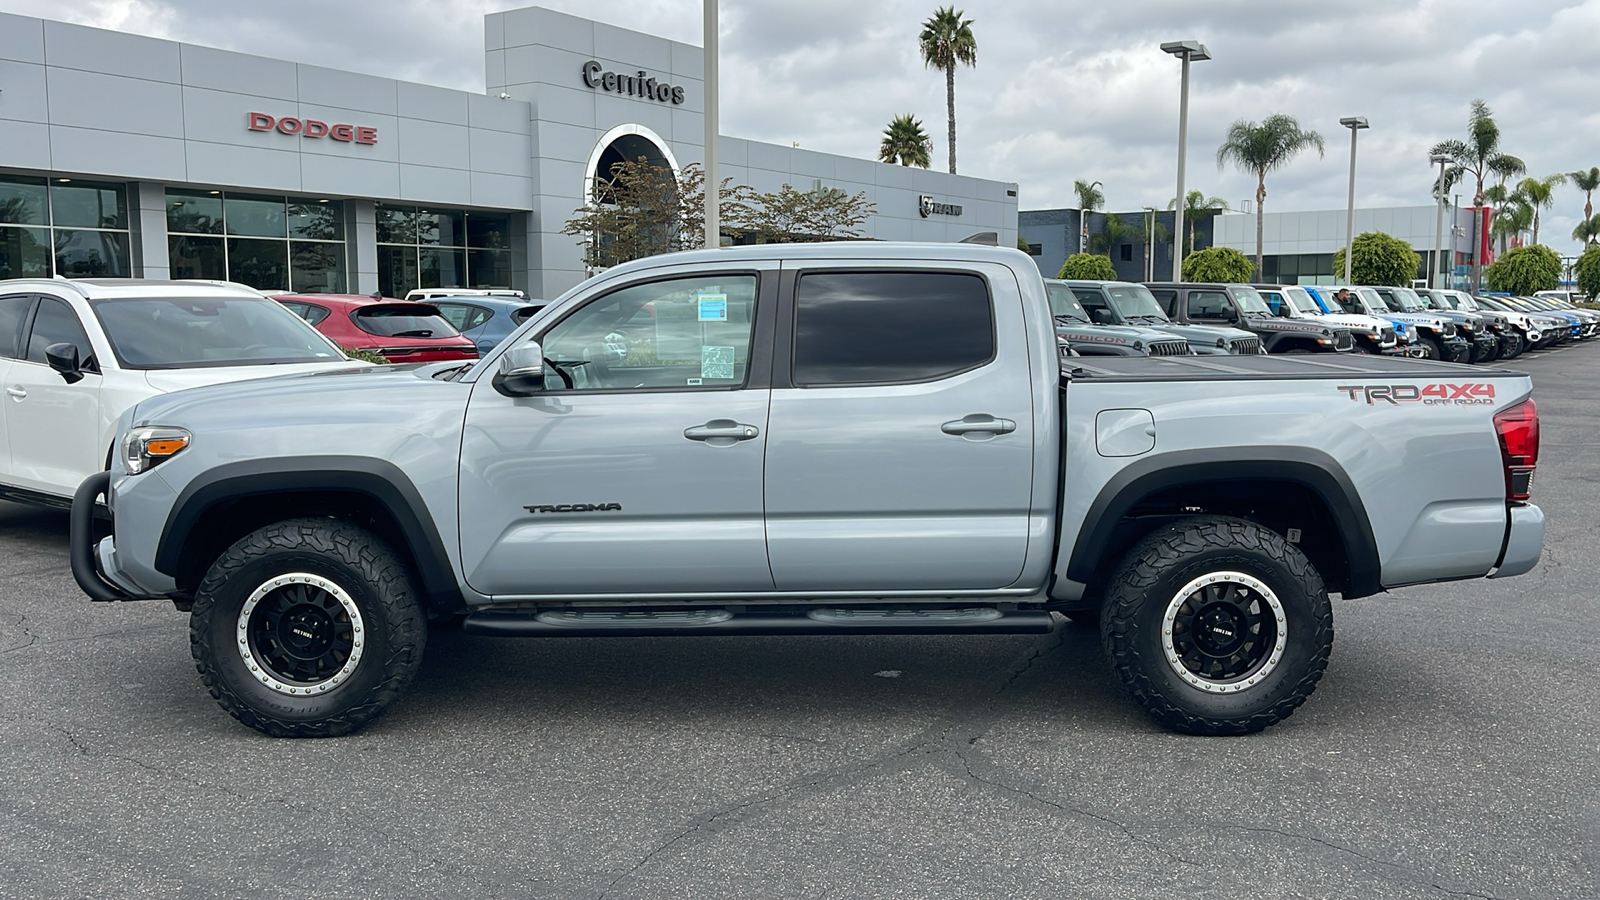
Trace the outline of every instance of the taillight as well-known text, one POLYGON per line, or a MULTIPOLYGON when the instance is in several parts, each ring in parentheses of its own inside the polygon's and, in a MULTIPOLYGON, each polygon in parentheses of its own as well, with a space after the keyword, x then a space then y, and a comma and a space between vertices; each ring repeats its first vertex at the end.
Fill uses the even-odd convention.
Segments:
POLYGON ((1509 501, 1527 501, 1530 497, 1531 484, 1536 465, 1539 447, 1539 431, 1537 407, 1531 398, 1496 413, 1493 418, 1499 440, 1506 481, 1506 496, 1509 501))

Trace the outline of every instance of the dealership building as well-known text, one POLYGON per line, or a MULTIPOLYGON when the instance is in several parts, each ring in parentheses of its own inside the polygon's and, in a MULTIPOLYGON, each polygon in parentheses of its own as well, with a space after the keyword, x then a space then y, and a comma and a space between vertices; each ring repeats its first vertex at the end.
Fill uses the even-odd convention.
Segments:
MULTIPOLYGON (((582 246, 562 229, 616 162, 642 157, 677 170, 704 157, 702 48, 535 7, 485 16, 485 91, 481 94, 21 16, 0 14, 0 278, 60 275, 228 279, 271 290, 402 294, 414 287, 513 287, 551 298, 587 277, 582 246)), ((723 136, 719 143, 720 175, 759 191, 835 189, 865 195, 875 212, 861 227, 864 238, 954 242, 990 231, 1002 247, 1017 242, 1017 186, 1010 184, 723 136)), ((860 135, 864 151, 876 149, 878 134, 860 135)))

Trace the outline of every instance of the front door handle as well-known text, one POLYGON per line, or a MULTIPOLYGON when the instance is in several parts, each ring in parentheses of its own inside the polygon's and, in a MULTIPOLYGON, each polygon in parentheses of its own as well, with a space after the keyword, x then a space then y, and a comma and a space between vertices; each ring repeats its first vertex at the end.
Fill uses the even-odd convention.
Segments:
POLYGON ((6 393, 10 396, 17 399, 23 399, 28 395, 25 389, 19 386, 13 386, 6 389, 6 393))
POLYGON ((970 414, 959 420, 944 423, 940 428, 944 433, 954 435, 984 434, 995 435, 1011 433, 1016 430, 1016 421, 1008 419, 999 418, 986 414, 970 414))
POLYGON ((688 428, 683 432, 685 438, 706 443, 711 446, 724 447, 758 437, 760 432, 756 426, 744 424, 728 419, 714 419, 702 425, 688 428))

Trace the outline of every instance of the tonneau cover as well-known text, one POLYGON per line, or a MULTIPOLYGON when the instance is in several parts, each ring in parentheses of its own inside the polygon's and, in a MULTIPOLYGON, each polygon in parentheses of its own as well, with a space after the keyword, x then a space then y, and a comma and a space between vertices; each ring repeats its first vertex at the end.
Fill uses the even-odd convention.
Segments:
POLYGON ((1077 381, 1139 381, 1293 379, 1322 378, 1333 379, 1363 377, 1480 379, 1492 377, 1526 377, 1525 373, 1504 369, 1393 356, 1343 353, 1330 354, 1258 355, 1172 357, 1071 357, 1062 359, 1062 374, 1065 379, 1077 381))

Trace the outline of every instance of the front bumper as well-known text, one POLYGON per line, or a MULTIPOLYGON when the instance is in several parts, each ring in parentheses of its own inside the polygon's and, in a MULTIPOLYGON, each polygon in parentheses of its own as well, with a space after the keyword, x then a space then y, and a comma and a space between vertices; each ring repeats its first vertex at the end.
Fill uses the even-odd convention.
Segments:
POLYGON ((1500 560, 1494 572, 1487 577, 1494 578, 1509 577, 1523 574, 1531 570, 1538 562, 1541 556, 1545 524, 1544 515, 1539 507, 1532 505, 1510 507, 1506 544, 1500 560))
POLYGON ((1458 337, 1445 339, 1441 343, 1442 357, 1444 361, 1462 363, 1470 361, 1473 353, 1473 345, 1465 340, 1458 337))
POLYGON ((95 506, 100 497, 109 493, 110 472, 101 472, 86 479, 75 492, 69 523, 69 558, 72 575, 79 586, 92 600, 99 602, 156 599, 164 595, 149 594, 120 573, 114 539, 109 537, 95 541, 94 518, 95 506))

